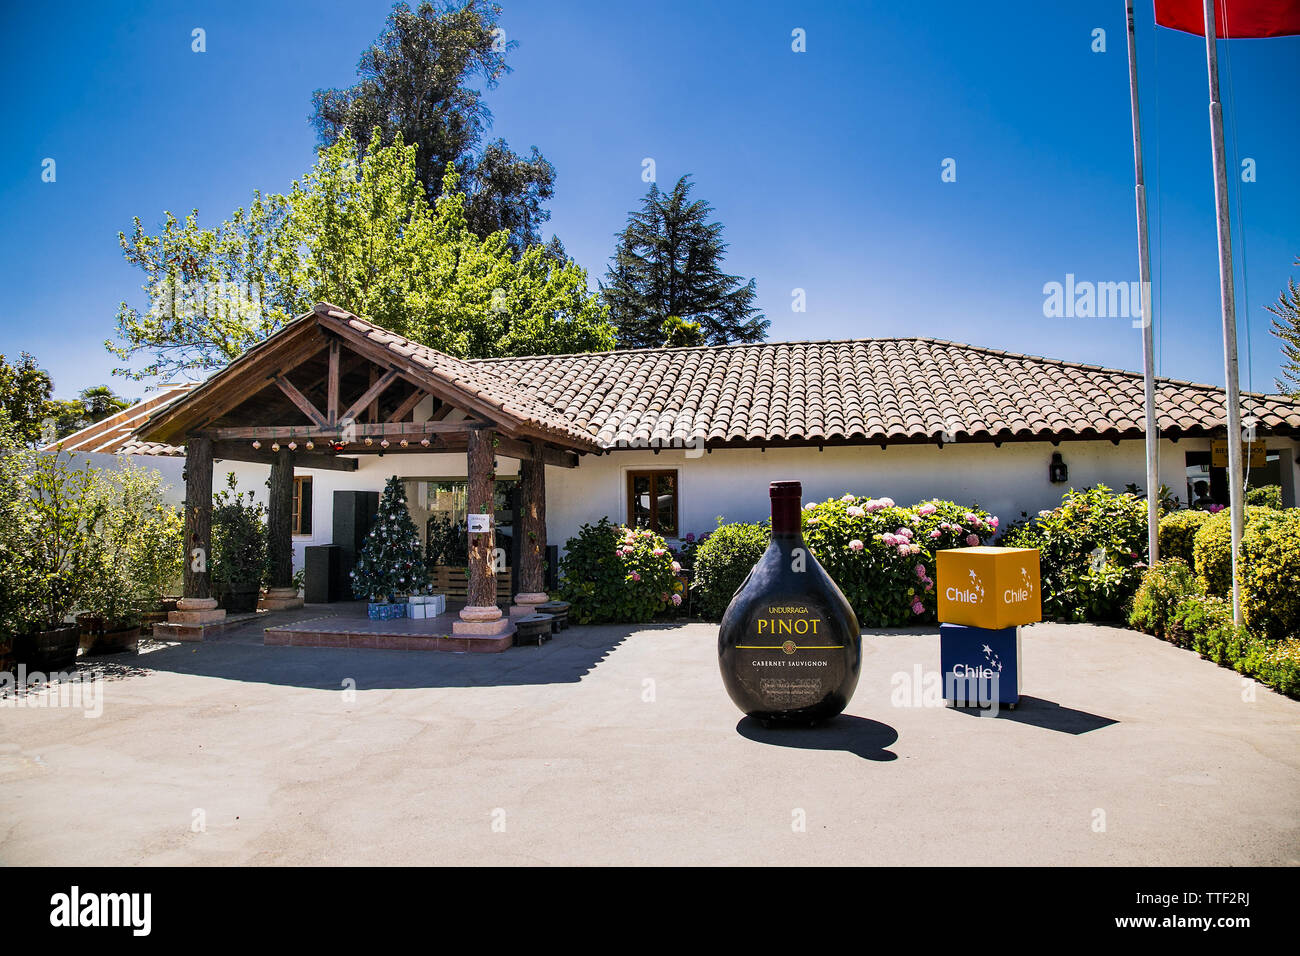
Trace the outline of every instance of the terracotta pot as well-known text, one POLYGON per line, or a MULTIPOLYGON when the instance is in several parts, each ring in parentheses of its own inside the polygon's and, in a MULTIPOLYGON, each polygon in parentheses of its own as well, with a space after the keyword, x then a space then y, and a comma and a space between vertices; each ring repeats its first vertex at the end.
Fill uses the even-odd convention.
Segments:
POLYGON ((99 633, 86 652, 89 655, 107 654, 138 651, 138 641, 142 629, 138 626, 114 630, 104 630, 99 633))
POLYGON ((13 641, 13 656, 16 663, 26 664, 29 669, 49 672, 62 670, 75 666, 80 637, 80 629, 75 623, 52 629, 16 635, 13 641))

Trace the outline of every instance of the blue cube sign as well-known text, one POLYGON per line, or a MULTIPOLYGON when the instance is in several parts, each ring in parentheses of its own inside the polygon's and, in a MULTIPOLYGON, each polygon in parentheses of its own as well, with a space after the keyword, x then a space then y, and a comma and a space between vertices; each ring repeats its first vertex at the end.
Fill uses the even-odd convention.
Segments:
POLYGON ((945 699, 956 702, 958 706, 979 707, 997 704, 1015 705, 1020 697, 1020 639, 1018 626, 995 630, 945 623, 940 625, 941 661, 945 699))

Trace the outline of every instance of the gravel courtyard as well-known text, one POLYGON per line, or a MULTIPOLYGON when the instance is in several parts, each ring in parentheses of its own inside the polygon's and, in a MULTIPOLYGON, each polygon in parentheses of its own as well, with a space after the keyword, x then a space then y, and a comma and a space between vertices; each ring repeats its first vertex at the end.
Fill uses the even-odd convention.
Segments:
POLYGON ((106 658, 102 716, 90 720, 76 708, 0 707, 0 864, 1149 864, 1158 865, 1295 864, 1300 862, 1300 705, 1186 652, 1127 630, 1085 625, 1037 625, 1024 629, 1022 705, 988 718, 936 706, 900 706, 924 672, 938 670, 937 630, 865 635, 862 678, 847 715, 822 729, 769 731, 738 715, 723 691, 716 665, 716 627, 697 625, 572 627, 546 645, 484 655, 262 646, 259 626, 247 625, 205 645, 168 645, 137 657, 106 658))

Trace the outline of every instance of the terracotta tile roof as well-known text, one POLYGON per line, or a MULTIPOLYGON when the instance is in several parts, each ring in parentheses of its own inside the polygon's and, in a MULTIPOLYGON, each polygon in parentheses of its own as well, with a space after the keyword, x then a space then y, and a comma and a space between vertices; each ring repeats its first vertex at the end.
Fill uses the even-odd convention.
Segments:
MULTIPOLYGON (((922 338, 906 338, 638 350, 472 361, 544 401, 608 447, 666 444, 897 442, 976 439, 1071 439, 1137 437, 1145 430, 1142 374, 922 338)), ((1224 425, 1223 389, 1171 379, 1157 380, 1157 410, 1161 433, 1206 434, 1224 425)), ((1243 415, 1255 415, 1265 430, 1300 430, 1300 402, 1282 396, 1250 394, 1242 397, 1243 415)))
POLYGON ((184 448, 164 444, 138 441, 134 436, 135 431, 153 414, 196 387, 192 384, 163 386, 158 393, 119 412, 74 433, 46 447, 59 447, 66 451, 168 456, 184 455, 184 448))

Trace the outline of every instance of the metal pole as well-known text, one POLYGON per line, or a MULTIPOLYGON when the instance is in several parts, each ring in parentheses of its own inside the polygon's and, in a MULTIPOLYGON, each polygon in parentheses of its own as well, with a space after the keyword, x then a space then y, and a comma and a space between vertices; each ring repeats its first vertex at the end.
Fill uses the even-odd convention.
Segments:
POLYGON ((1242 482, 1242 432, 1240 419, 1237 344, 1233 272, 1229 215, 1229 200, 1216 45, 1216 16, 1214 0, 1203 0, 1210 99, 1210 121, 1212 138, 1225 366, 1225 386, 1228 456, 1228 482, 1230 491, 1232 562, 1232 590, 1234 621, 1239 625, 1242 621, 1238 576, 1240 543, 1244 527, 1244 494, 1242 482))
POLYGON ((1159 478, 1158 474, 1159 434, 1155 402, 1153 327, 1154 319, 1152 303, 1148 224, 1139 105, 1137 62, 1133 0, 1126 0, 1127 40, 1136 186, 1135 190, 1139 254, 1141 318, 1145 403, 1145 439, 1148 518, 1148 564, 1154 566, 1159 560, 1158 528, 1159 524, 1159 478))

